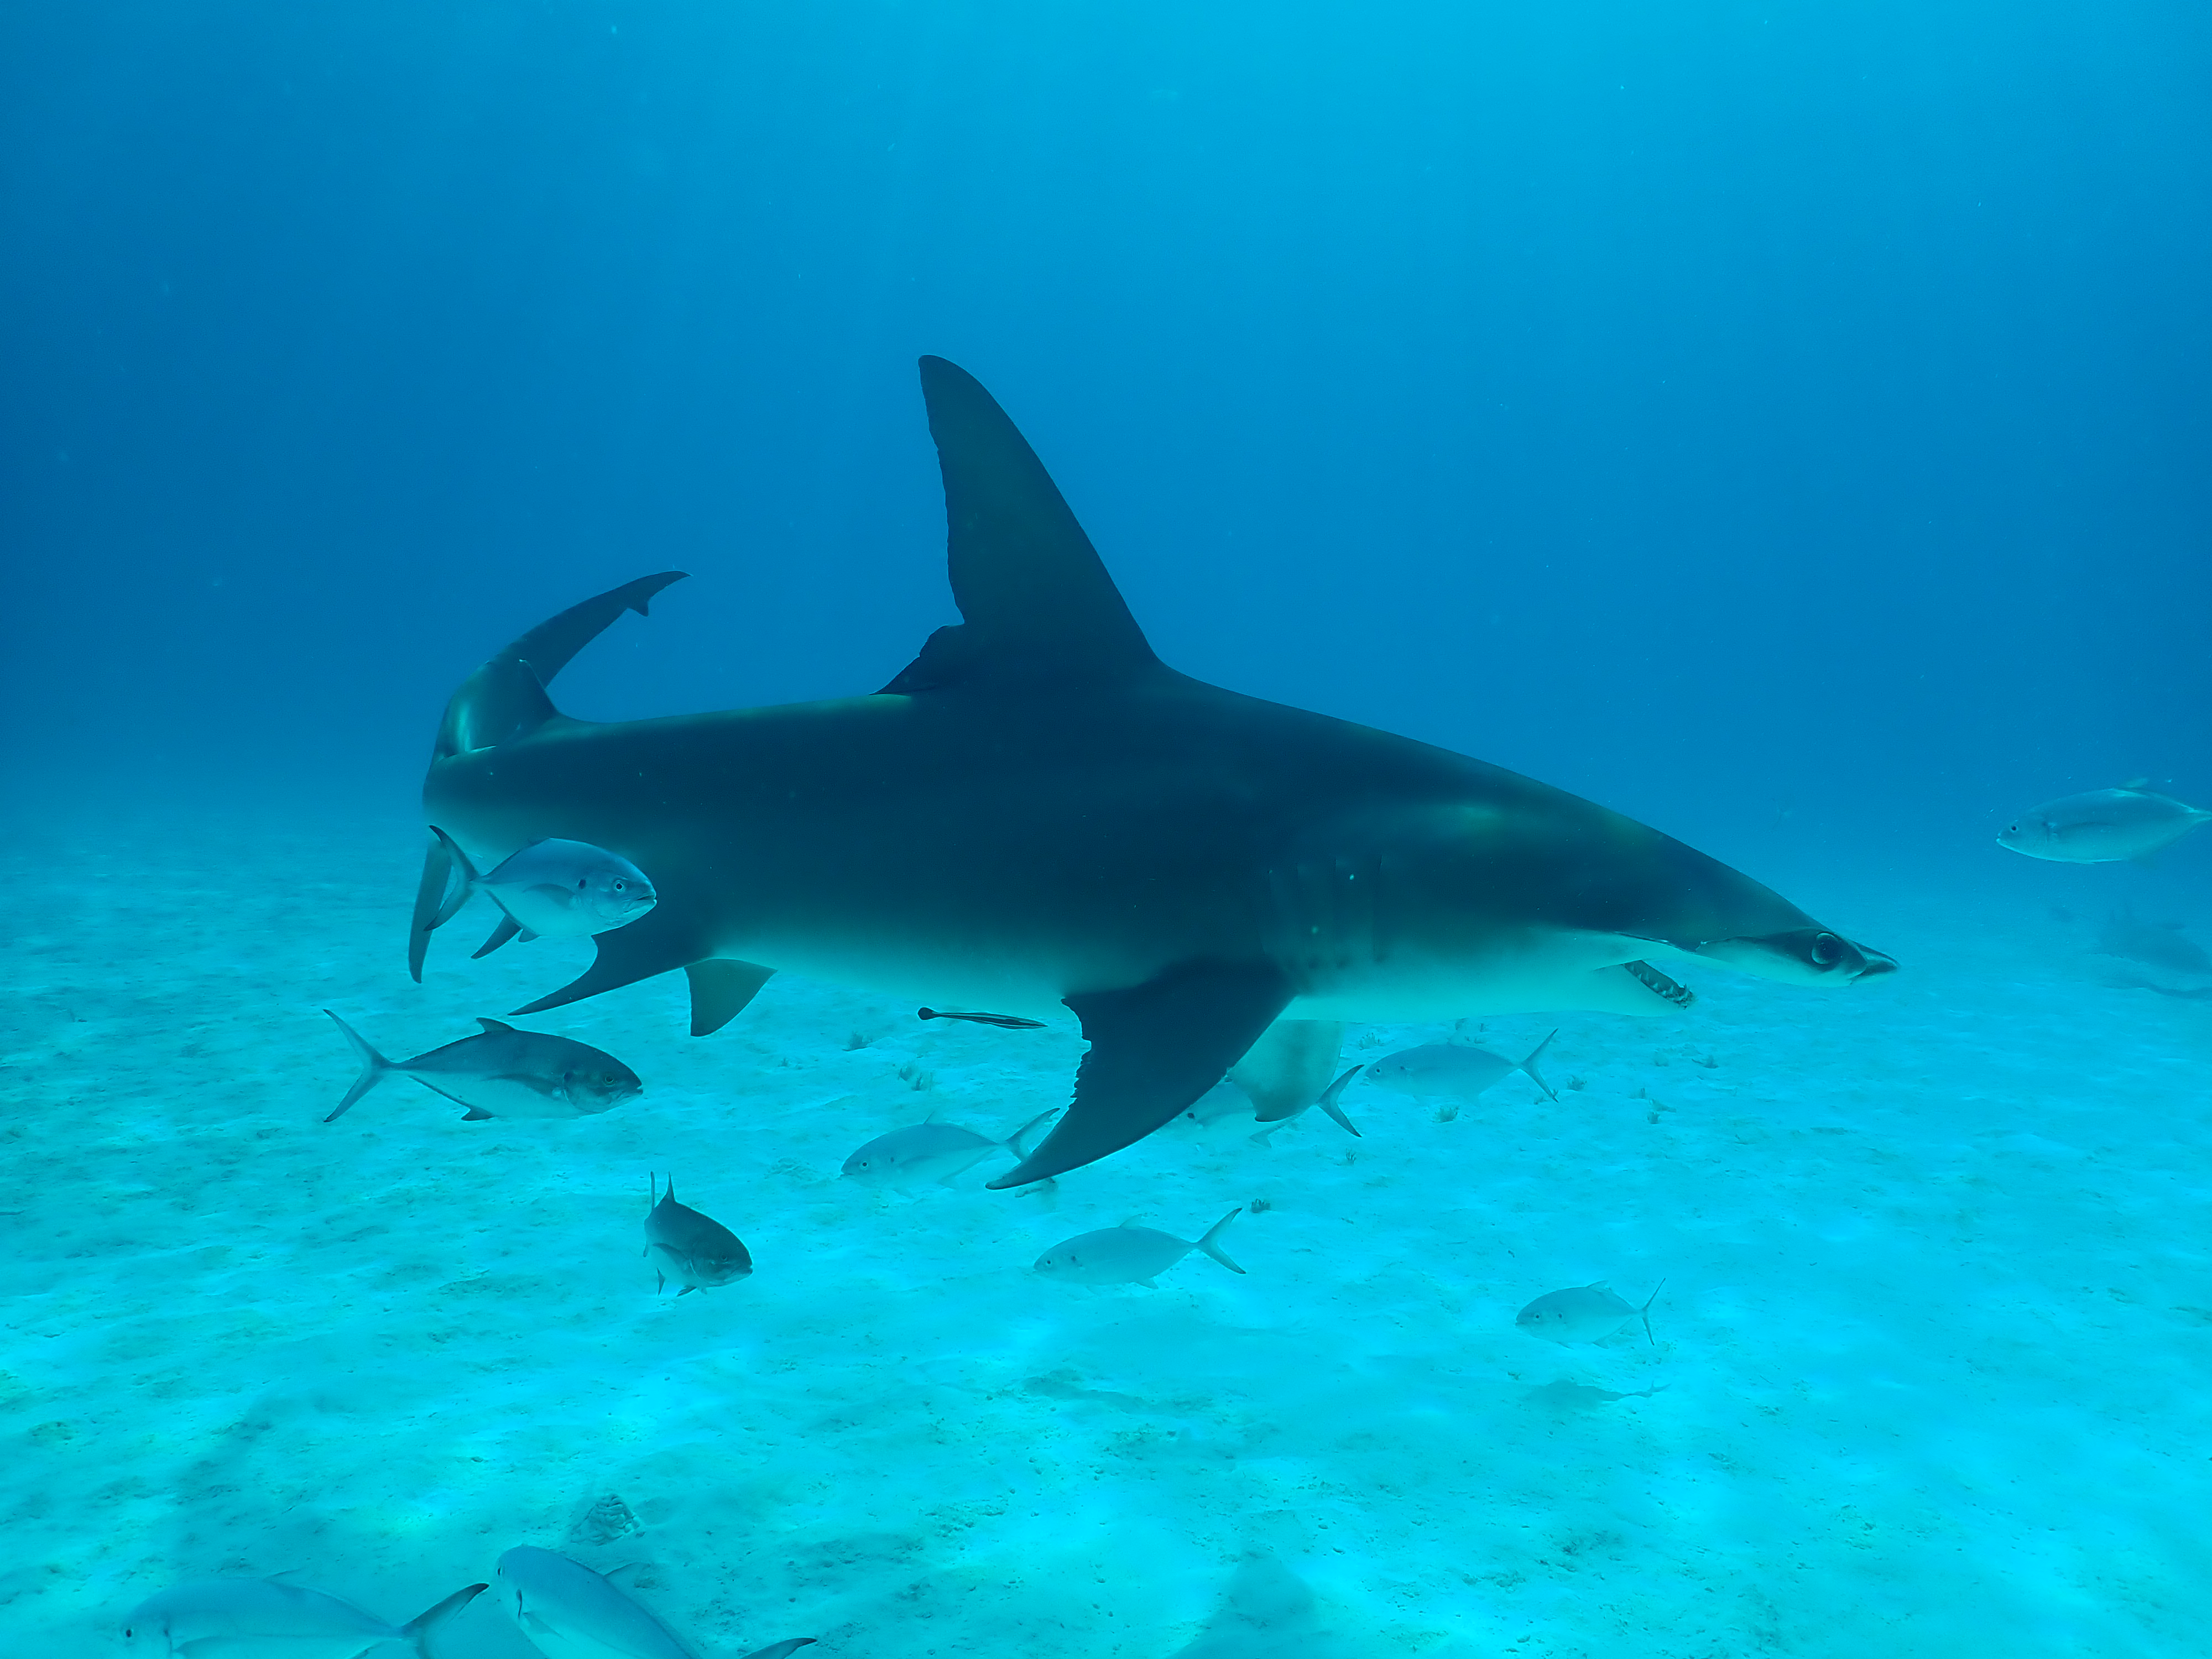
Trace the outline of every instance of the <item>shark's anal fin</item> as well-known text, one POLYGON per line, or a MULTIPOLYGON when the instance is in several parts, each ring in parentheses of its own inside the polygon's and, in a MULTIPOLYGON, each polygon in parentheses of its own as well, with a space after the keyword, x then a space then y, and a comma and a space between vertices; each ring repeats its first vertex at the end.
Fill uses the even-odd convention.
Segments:
POLYGON ((410 927, 408 959, 410 976, 420 983, 431 933, 435 927, 453 872, 453 861, 446 842, 434 836, 427 851, 410 927))
POLYGON ((1056 1127, 1015 1169, 988 1183, 995 1189, 1024 1185, 1095 1161, 1147 1135, 1182 1113, 1217 1082, 1287 1006, 1294 992, 1285 975, 1270 963, 1192 962, 1176 965, 1145 983, 1123 990, 1071 995, 1063 1000, 1079 1018, 1091 1048, 1079 1066, 1073 1105, 1056 1127))
POLYGON ((696 1036, 708 1035, 718 1030, 747 1006, 775 970, 738 960, 711 958, 686 965, 691 1000, 690 1034, 696 1036))
POLYGON ((939 449, 947 507, 949 577, 963 623, 933 633, 915 661, 884 690, 910 695, 949 685, 1062 684, 1111 678, 1156 665, 1158 661, 1081 526, 1028 443, 989 393, 967 373, 939 357, 923 357, 919 364, 930 427, 939 449))
POLYGON ((704 952, 695 934, 678 919, 665 902, 635 924, 593 937, 598 953, 590 969, 568 985, 514 1012, 519 1015, 538 1013, 700 962, 704 952))

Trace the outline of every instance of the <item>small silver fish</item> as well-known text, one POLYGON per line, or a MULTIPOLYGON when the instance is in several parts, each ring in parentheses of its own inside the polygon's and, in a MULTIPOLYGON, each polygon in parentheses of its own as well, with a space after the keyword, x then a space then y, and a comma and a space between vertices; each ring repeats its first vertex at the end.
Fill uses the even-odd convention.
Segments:
POLYGON ((724 1286, 750 1276, 754 1265, 744 1244, 726 1226, 675 1200, 672 1176, 665 1194, 650 1206, 644 1226, 647 1255, 656 1258, 657 1290, 664 1290, 668 1277, 674 1276, 682 1286, 678 1297, 696 1290, 724 1286))
POLYGON ((427 1639, 434 1629, 466 1607, 487 1585, 469 1585, 404 1625, 395 1626, 331 1595, 271 1579, 221 1579, 186 1584, 158 1593, 143 1602, 130 1614, 123 1633, 135 1649, 183 1659, 355 1659, 363 1655, 388 1652, 392 1644, 428 1659, 427 1639))
POLYGON ((1557 1035, 1556 1030, 1518 1063, 1479 1048, 1453 1044, 1428 1044, 1398 1052, 1371 1063, 1366 1070, 1369 1083, 1419 1098, 1443 1098, 1468 1104, 1501 1079, 1516 1071, 1524 1073, 1547 1097, 1556 1102, 1558 1096, 1537 1068, 1538 1060, 1557 1035))
POLYGON ((1239 1206, 1194 1242, 1130 1223, 1071 1237, 1047 1251, 1034 1264, 1036 1273, 1076 1283, 1097 1285, 1130 1283, 1153 1285, 1157 1275, 1176 1264, 1193 1249, 1201 1250, 1231 1271, 1241 1274, 1246 1272, 1222 1251, 1217 1241, 1243 1206, 1239 1206))
POLYGON ((2023 813, 1997 836, 1999 844, 2023 855, 2048 860, 2083 863, 2116 861, 2144 857, 2168 845, 2211 818, 2212 813, 2146 789, 2148 779, 2136 779, 2119 787, 2087 792, 2051 801, 2023 813))
MULTIPOLYGON (((604 1576, 556 1552, 526 1545, 508 1550, 499 1559, 500 1601, 510 1609, 530 1643, 550 1659, 696 1659, 695 1650, 648 1611, 604 1576)), ((791 1638, 747 1655, 745 1659, 781 1659, 813 1642, 814 1638, 791 1638)))
POLYGON ((1026 1157, 1024 1139, 1058 1114, 1055 1108, 1036 1116, 1004 1140, 995 1140, 959 1126, 930 1121, 895 1130, 866 1143, 843 1162, 842 1175, 867 1187, 908 1188, 931 1182, 947 1185, 996 1151, 1006 1152, 1018 1159, 1026 1157))
POLYGON ((433 827, 458 877, 427 928, 433 931, 451 919, 478 892, 490 898, 505 917, 475 957, 484 957, 519 934, 526 943, 538 937, 579 937, 613 931, 640 919, 657 903, 657 892, 641 870, 617 854, 590 843, 559 839, 540 840, 518 851, 488 872, 478 873, 465 851, 443 831, 433 827))
POLYGON ((364 1068, 339 1104, 323 1121, 335 1121, 386 1077, 403 1074, 468 1108, 465 1121, 495 1117, 559 1119, 599 1114, 640 1095, 643 1085, 635 1074, 613 1056, 574 1040, 519 1030, 495 1019, 479 1018, 482 1032, 399 1063, 385 1058, 336 1013, 325 1010, 357 1054, 364 1068))
POLYGON ((1603 1282, 1550 1292, 1532 1301, 1516 1315, 1516 1326, 1525 1332, 1562 1345, 1599 1342, 1620 1331, 1631 1321, 1641 1317, 1649 1340, 1652 1340, 1648 1313, 1664 1282, 1663 1279, 1641 1309, 1627 1304, 1603 1282))

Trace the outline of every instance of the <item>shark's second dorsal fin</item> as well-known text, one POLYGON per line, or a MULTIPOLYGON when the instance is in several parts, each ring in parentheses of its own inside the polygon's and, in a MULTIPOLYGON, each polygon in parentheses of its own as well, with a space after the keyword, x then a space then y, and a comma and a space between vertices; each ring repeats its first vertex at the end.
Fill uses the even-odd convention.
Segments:
POLYGON ((949 577, 963 623, 933 633, 915 661, 884 690, 909 694, 955 684, 1036 684, 1109 678, 1157 664, 1156 659, 1086 535, 1036 454, 1000 407, 975 378, 943 359, 926 356, 919 365, 930 428, 939 449, 947 507, 949 577))

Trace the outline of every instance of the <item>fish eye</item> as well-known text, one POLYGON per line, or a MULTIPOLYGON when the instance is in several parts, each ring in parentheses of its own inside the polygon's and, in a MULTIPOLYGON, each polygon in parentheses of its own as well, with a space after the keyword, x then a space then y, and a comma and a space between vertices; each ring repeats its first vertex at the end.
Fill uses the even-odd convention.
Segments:
POLYGON ((1815 934, 1809 945, 1808 955, 1814 964, 1823 969, 1833 966, 1843 957, 1843 942, 1834 934, 1823 932, 1815 934))

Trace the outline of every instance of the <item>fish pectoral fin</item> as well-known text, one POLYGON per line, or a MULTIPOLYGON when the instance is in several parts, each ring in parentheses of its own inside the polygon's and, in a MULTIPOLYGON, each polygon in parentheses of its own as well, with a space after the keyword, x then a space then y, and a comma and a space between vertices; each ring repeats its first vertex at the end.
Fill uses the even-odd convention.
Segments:
POLYGON ((471 1104, 464 1114, 463 1121, 489 1121, 494 1115, 471 1104))
POLYGON ((518 1621, 527 1633, 553 1635, 557 1634, 556 1628, 536 1613, 526 1609, 518 1607, 517 1613, 518 1621))
POLYGON ((1091 1047, 1079 1067, 1073 1101, 1062 1120, 1015 1169, 988 1183, 995 1190, 1027 1184, 1095 1161, 1144 1137, 1172 1121, 1217 1083, 1290 1002, 1294 991, 1285 975, 1272 963, 1196 961, 1176 965, 1142 984, 1120 990, 1073 994, 1063 1000, 1079 1017, 1091 1047))
POLYGON ((510 915, 504 914, 488 939, 472 955, 472 959, 479 959, 489 955, 520 934, 529 937, 510 915))
POLYGON ((696 1036, 713 1034, 744 1009, 775 970, 735 959, 711 958, 686 965, 691 1000, 690 1034, 696 1036))
POLYGON ((477 1017, 477 1022, 484 1033, 511 1033, 515 1031, 515 1028, 500 1020, 486 1017, 477 1017))

